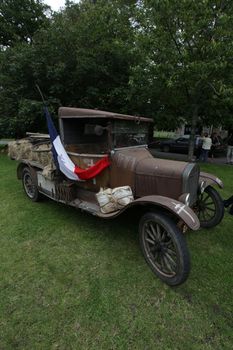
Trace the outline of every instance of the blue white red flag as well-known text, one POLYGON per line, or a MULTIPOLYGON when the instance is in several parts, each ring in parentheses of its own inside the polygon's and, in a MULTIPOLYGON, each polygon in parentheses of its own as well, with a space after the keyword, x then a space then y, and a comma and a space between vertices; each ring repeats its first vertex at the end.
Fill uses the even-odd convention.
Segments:
POLYGON ((95 177, 107 167, 111 164, 107 156, 101 159, 96 163, 92 166, 87 169, 82 169, 76 166, 70 158, 67 153, 63 145, 51 118, 50 114, 46 106, 45 108, 45 113, 52 146, 52 151, 55 164, 59 167, 60 171, 68 178, 72 180, 81 181, 91 179, 95 177))

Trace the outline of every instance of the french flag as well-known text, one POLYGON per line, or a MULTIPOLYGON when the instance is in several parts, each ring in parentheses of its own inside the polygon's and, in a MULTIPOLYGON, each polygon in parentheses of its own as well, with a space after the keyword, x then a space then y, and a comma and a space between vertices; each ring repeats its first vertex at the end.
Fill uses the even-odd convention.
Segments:
POLYGON ((86 169, 82 169, 76 166, 69 157, 63 145, 51 118, 50 114, 46 106, 44 110, 46 116, 49 133, 52 146, 52 150, 53 156, 56 166, 58 166, 61 172, 68 178, 72 180, 81 181, 88 180, 94 178, 106 168, 110 165, 109 157, 104 157, 98 161, 92 166, 86 169))

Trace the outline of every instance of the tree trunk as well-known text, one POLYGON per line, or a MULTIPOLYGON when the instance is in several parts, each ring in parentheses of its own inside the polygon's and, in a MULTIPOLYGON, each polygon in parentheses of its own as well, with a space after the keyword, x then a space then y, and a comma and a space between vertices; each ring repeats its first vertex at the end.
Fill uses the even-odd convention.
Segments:
POLYGON ((191 131, 189 143, 188 161, 193 161, 194 157, 195 141, 196 128, 198 119, 198 106, 196 103, 194 106, 192 118, 191 127, 191 131))

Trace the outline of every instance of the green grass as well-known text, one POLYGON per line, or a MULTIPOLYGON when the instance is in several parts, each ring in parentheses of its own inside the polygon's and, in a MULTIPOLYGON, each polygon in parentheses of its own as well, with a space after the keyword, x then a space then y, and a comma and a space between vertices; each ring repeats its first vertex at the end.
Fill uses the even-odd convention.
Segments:
POLYGON ((5 145, 1 145, 0 143, 0 152, 2 153, 6 153, 4 152, 2 151, 7 151, 7 146, 5 145))
MULTIPOLYGON (((153 349, 232 349, 233 345, 232 289, 233 285, 232 265, 233 217, 227 213, 222 223, 214 229, 187 233, 187 239, 192 257, 192 269, 189 279, 184 285, 174 288, 168 287, 155 277, 147 266, 140 252, 137 237, 137 226, 134 222, 136 218, 124 216, 112 221, 101 220, 66 206, 47 200, 33 204, 24 194, 20 183, 16 178, 16 162, 10 160, 4 155, 0 155, 0 194, 1 202, 0 237, 0 349, 153 349)), ((204 169, 215 173, 225 181, 225 188, 222 192, 225 198, 233 193, 232 168, 226 166, 204 165, 204 169)))
POLYGON ((173 138, 174 138, 175 133, 172 131, 168 132, 170 131, 159 131, 155 130, 154 133, 154 137, 163 139, 164 138, 168 138, 166 139, 173 138))

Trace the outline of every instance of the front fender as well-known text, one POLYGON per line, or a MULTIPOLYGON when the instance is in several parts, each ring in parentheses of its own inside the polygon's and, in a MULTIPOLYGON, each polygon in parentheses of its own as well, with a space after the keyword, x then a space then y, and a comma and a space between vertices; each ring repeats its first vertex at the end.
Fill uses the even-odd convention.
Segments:
POLYGON ((140 204, 139 203, 144 205, 147 204, 153 204, 169 210, 171 212, 176 216, 182 220, 189 228, 193 230, 197 230, 200 228, 200 224, 199 220, 197 216, 192 209, 181 202, 167 197, 155 195, 151 195, 153 196, 146 196, 138 199, 131 203, 135 204, 140 204))
POLYGON ((97 215, 99 216, 108 218, 112 217, 116 217, 129 208, 134 206, 147 205, 153 205, 158 208, 163 208, 169 211, 184 222, 190 229, 194 230, 198 230, 200 226, 200 223, 198 218, 192 209, 183 203, 173 199, 167 197, 155 195, 147 196, 135 200, 126 206, 116 213, 104 214, 97 215))
POLYGON ((204 180, 204 188, 205 188, 211 185, 215 185, 217 184, 221 189, 223 188, 223 184, 222 180, 215 176, 215 175, 208 173, 204 172, 200 172, 199 183, 201 184, 204 180))

